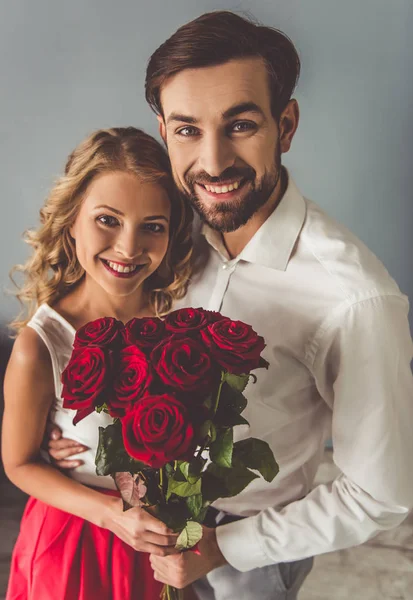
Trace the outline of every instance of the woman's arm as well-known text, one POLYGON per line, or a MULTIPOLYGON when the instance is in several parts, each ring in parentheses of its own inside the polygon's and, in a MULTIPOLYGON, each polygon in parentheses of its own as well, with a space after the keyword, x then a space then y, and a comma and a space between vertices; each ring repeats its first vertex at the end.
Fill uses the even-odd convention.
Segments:
POLYGON ((137 550, 153 552, 152 547, 160 557, 172 552, 176 537, 163 523, 140 508, 133 508, 123 513, 121 499, 106 495, 89 488, 65 476, 53 467, 42 462, 40 455, 40 448, 44 434, 47 417, 55 397, 54 390, 52 365, 48 350, 35 331, 28 327, 21 332, 16 340, 6 373, 4 389, 5 401, 2 435, 2 454, 5 471, 10 480, 18 487, 28 494, 54 507, 85 519, 101 527, 109 529, 137 550))

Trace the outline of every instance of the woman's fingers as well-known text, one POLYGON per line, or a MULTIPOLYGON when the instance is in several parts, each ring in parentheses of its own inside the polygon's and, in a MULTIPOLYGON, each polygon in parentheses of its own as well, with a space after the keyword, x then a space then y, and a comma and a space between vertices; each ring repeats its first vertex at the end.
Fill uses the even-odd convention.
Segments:
POLYGON ((142 538, 143 538, 145 542, 156 545, 157 546, 161 546, 166 548, 170 548, 171 553, 175 553, 180 552, 174 548, 177 540, 177 535, 171 535, 167 536, 154 533, 150 531, 147 531, 142 534, 142 538))
POLYGON ((174 547, 163 546, 159 546, 155 544, 141 541, 135 545, 131 544, 137 551, 145 552, 153 555, 161 557, 165 557, 169 555, 178 553, 174 547))
POLYGON ((161 536, 167 536, 171 538, 176 540, 179 534, 174 532, 164 523, 150 513, 143 509, 137 509, 140 511, 139 515, 139 519, 142 523, 143 526, 146 531, 155 533, 161 536))

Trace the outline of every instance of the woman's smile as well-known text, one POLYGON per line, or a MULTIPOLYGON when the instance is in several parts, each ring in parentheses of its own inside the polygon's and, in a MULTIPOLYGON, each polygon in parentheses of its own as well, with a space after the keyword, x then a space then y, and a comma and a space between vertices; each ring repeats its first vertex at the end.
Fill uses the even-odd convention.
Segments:
POLYGON ((138 264, 126 263, 122 263, 111 261, 101 258, 100 259, 106 270, 116 277, 123 278, 131 278, 139 273, 146 267, 148 263, 138 264))

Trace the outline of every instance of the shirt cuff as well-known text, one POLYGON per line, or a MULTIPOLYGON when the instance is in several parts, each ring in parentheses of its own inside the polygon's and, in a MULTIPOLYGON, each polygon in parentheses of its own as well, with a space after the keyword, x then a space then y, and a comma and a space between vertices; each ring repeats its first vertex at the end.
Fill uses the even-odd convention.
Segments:
POLYGON ((231 566, 240 571, 244 572, 274 563, 265 553, 260 543, 256 530, 256 517, 252 516, 216 528, 216 537, 218 546, 225 559, 231 566))

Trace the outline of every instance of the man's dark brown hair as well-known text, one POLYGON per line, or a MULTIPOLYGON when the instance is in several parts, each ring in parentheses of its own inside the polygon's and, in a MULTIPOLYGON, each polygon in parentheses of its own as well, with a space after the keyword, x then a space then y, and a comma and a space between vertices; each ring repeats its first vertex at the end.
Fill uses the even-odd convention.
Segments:
POLYGON ((169 78, 186 69, 220 65, 234 59, 259 57, 264 60, 268 73, 272 114, 277 121, 289 101, 298 80, 300 69, 300 61, 296 50, 290 39, 281 31, 257 24, 230 11, 218 11, 204 14, 181 27, 153 53, 148 63, 145 87, 147 101, 156 114, 163 114, 160 98, 162 87, 169 78))

